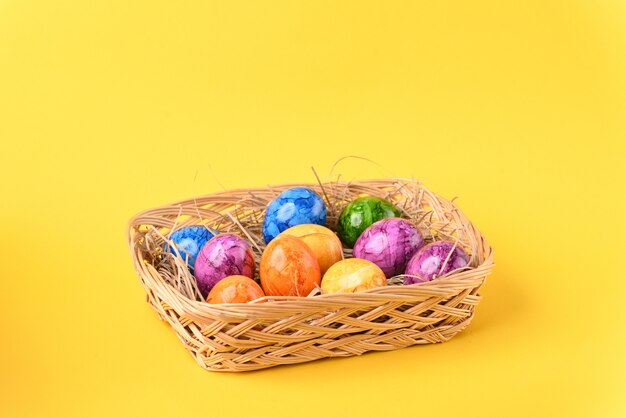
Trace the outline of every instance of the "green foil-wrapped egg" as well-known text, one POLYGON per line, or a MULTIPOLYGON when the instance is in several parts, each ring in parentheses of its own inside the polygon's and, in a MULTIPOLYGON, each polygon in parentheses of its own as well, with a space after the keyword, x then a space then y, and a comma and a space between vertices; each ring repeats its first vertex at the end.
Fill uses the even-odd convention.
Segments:
POLYGON ((393 204, 384 199, 372 196, 365 196, 354 200, 344 208, 339 217, 338 222, 337 231, 340 238, 345 245, 352 248, 363 231, 375 222, 385 218, 401 217, 401 212, 393 204))

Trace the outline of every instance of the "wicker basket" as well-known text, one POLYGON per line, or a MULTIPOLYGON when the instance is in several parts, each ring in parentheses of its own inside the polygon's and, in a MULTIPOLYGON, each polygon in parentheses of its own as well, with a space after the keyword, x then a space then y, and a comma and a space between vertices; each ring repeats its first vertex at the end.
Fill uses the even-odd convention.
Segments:
MULTIPOLYGON (((403 179, 387 179, 352 182, 332 182, 310 185, 294 184, 258 189, 232 190, 180 202, 143 212, 134 217, 129 224, 128 242, 137 273, 146 292, 148 301, 162 319, 170 324, 187 349, 204 369, 219 371, 245 371, 310 361, 322 358, 359 355, 366 352, 392 350, 418 344, 444 342, 466 327, 472 319, 475 307, 481 298, 477 292, 493 268, 493 251, 482 235, 455 205, 431 192, 418 181, 403 179), (444 239, 455 241, 471 254, 470 268, 429 282, 407 286, 395 285, 401 282, 398 278, 389 280, 389 286, 358 293, 319 295, 304 297, 268 297, 252 303, 211 305, 204 302, 187 267, 182 259, 162 250, 171 230, 193 224, 203 224, 223 232, 234 232, 243 236, 251 243, 258 264, 264 245, 259 233, 266 206, 280 191, 293 186, 309 186, 323 196, 328 206, 328 226, 333 230, 343 205, 361 195, 374 195, 393 201, 408 219, 414 221, 427 240, 444 239)), ((351 256, 351 250, 345 250, 345 257, 351 256)))

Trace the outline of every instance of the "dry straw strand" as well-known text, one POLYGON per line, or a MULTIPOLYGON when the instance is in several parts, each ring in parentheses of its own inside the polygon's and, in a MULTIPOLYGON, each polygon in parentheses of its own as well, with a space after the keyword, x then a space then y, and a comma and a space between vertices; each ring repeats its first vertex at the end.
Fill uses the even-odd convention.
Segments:
MULTIPOLYGON (((369 351, 386 351, 414 345, 447 341, 468 325, 481 298, 478 292, 493 268, 493 250, 482 235, 455 204, 431 192, 419 181, 401 178, 342 182, 340 175, 334 181, 320 182, 315 172, 318 184, 286 184, 264 188, 223 191, 174 203, 139 213, 129 223, 127 239, 134 265, 149 302, 161 319, 169 323, 178 337, 202 368, 217 371, 245 371, 310 361, 322 358, 359 355, 369 351), (210 305, 203 301, 188 266, 180 256, 163 250, 173 229, 199 223, 211 229, 238 234, 252 243, 257 261, 265 246, 261 237, 261 225, 267 204, 281 191, 296 186, 310 187, 324 197, 329 207, 328 226, 334 230, 339 210, 351 200, 362 195, 372 195, 388 199, 400 207, 404 215, 415 223, 428 240, 447 239, 470 253, 470 266, 429 282, 404 287, 400 276, 388 280, 388 286, 357 293, 320 295, 315 291, 308 297, 264 297, 246 304, 210 305)), ((344 256, 349 257, 352 250, 344 250, 344 256)))

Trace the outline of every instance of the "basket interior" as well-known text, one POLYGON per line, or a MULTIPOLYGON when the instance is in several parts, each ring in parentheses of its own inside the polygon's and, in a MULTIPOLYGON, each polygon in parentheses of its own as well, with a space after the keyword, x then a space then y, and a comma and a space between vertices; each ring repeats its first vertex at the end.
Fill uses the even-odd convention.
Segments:
MULTIPOLYGON (((203 225, 223 233, 232 233, 242 236, 250 243, 258 266, 265 244, 262 238, 261 229, 267 204, 282 191, 290 187, 301 186, 312 188, 322 196, 327 206, 327 227, 336 232, 338 215, 346 204, 358 197, 367 195, 381 197, 394 203, 402 212, 402 216, 413 222, 418 228, 427 242, 443 239, 455 242, 470 255, 469 267, 476 267, 484 261, 485 254, 471 224, 454 204, 434 194, 419 182, 412 180, 397 179, 393 180, 376 180, 360 182, 331 182, 319 184, 293 184, 257 189, 235 190, 183 201, 144 212, 132 220, 131 231, 137 258, 141 262, 151 265, 168 285, 188 299, 204 302, 194 280, 182 257, 164 250, 165 243, 174 230, 190 225, 203 225)), ((403 280, 391 277, 388 281, 389 286, 401 285, 403 280)), ((351 257, 352 250, 344 247, 344 257, 351 257)), ((257 267, 255 280, 259 281, 257 267)))

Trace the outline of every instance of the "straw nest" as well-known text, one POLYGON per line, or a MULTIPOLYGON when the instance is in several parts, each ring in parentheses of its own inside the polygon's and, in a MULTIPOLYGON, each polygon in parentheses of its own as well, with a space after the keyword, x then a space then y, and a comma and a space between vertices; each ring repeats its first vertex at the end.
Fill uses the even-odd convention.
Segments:
MULTIPOLYGON (((167 321, 202 368, 219 371, 245 371, 324 358, 359 355, 366 352, 393 350, 417 344, 444 342, 465 328, 473 318, 474 310, 481 298, 478 292, 493 267, 493 251, 483 236, 453 203, 431 192, 418 181, 407 179, 385 179, 349 182, 337 181, 315 184, 289 184, 256 189, 230 190, 167 205, 139 213, 129 222, 128 243, 136 271, 146 292, 148 301, 162 319, 167 321), (404 287, 399 277, 389 279, 388 286, 350 294, 313 294, 308 297, 266 297, 247 304, 211 305, 203 301, 194 279, 183 259, 162 250, 171 231, 189 225, 201 224, 220 231, 239 234, 250 242, 257 264, 265 246, 260 232, 267 204, 283 190, 296 186, 312 187, 325 199, 328 210, 327 227, 335 229, 338 215, 346 204, 357 197, 367 195, 382 197, 396 204, 406 218, 414 222, 428 241, 443 239, 455 242, 471 255, 469 267, 429 282, 404 287)), ((352 251, 346 249, 343 256, 350 257, 352 251)))

